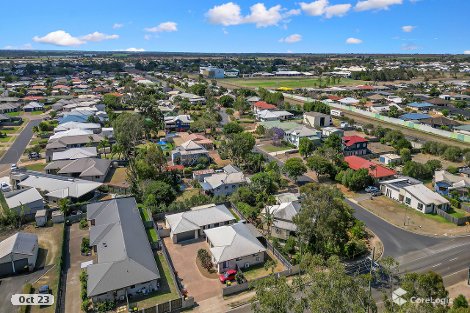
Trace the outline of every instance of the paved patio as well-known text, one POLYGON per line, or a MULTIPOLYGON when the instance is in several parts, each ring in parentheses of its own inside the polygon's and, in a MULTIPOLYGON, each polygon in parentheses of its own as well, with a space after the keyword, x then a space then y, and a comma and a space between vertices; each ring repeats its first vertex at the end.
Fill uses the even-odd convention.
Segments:
POLYGON ((223 286, 218 279, 210 279, 203 276, 200 272, 196 265, 197 251, 202 248, 209 249, 208 243, 201 239, 188 241, 181 244, 175 244, 171 242, 171 237, 166 237, 164 241, 167 248, 176 271, 182 283, 187 290, 189 295, 194 297, 195 301, 200 302, 215 297, 219 297, 223 301, 221 295, 223 286))

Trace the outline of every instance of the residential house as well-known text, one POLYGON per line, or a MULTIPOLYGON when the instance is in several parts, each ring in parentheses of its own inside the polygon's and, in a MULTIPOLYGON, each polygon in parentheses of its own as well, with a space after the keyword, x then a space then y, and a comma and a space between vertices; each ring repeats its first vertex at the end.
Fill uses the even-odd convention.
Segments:
POLYGON ((401 158, 399 155, 391 153, 387 154, 384 154, 379 156, 379 162, 388 166, 393 166, 397 165, 401 163, 401 158))
POLYGON ((204 235, 204 230, 233 223, 237 220, 230 212, 226 206, 222 204, 220 205, 211 204, 203 206, 191 208, 191 210, 185 212, 167 215, 166 215, 165 220, 166 228, 170 229, 170 236, 173 243, 179 243, 188 240, 196 239, 204 235))
POLYGON ((263 111, 259 111, 255 114, 257 119, 258 120, 262 122, 269 121, 277 121, 286 120, 293 117, 293 114, 289 112, 285 111, 269 110, 261 110, 263 111))
POLYGON ((19 232, 11 236, 0 242, 0 277, 10 276, 8 275, 18 274, 25 271, 33 271, 36 265, 39 247, 38 238, 37 234, 23 232, 19 232))
POLYGON ((298 126, 298 127, 288 130, 284 132, 284 140, 294 145, 298 148, 299 147, 300 139, 302 138, 306 138, 318 145, 320 144, 321 140, 321 131, 317 131, 317 130, 304 126, 298 126))
POLYGON ((408 177, 401 177, 399 178, 380 182, 380 189, 385 196, 395 200, 419 211, 423 213, 435 213, 437 209, 447 211, 449 207, 449 201, 437 193, 424 186, 421 181, 408 177))
POLYGON ((266 206, 261 213, 263 216, 270 215, 272 218, 272 224, 270 227, 270 232, 271 236, 279 239, 286 240, 297 231, 297 225, 293 222, 293 218, 300 212, 301 207, 300 203, 298 199, 295 200, 283 202, 270 206, 266 206))
POLYGON ((74 129, 77 129, 91 132, 97 134, 101 133, 101 125, 98 123, 90 123, 72 122, 69 122, 61 124, 54 128, 54 133, 62 132, 67 131, 74 129))
POLYGON ((174 165, 180 165, 189 166, 197 164, 199 159, 202 157, 204 157, 210 160, 209 153, 207 149, 195 142, 190 140, 177 147, 171 151, 171 158, 174 165))
POLYGON ((240 169, 232 165, 228 165, 224 167, 222 172, 215 172, 214 174, 204 177, 202 182, 200 184, 203 190, 208 194, 215 196, 226 196, 231 194, 236 191, 239 187, 248 183, 249 181, 247 177, 243 173, 240 169))
POLYGON ((440 170, 435 172, 433 181, 435 191, 444 196, 449 196, 455 193, 463 201, 470 201, 470 177, 463 176, 457 175, 452 174, 444 170, 440 170))
POLYGON ((25 189, 14 190, 4 193, 4 198, 7 205, 10 210, 15 212, 20 215, 33 215, 39 210, 44 209, 44 200, 38 190, 34 188, 23 188, 25 189))
POLYGON ((427 119, 432 118, 430 115, 421 113, 407 113, 402 115, 398 118, 405 121, 420 122, 420 120, 424 120, 427 119))
POLYGON ((20 103, 15 103, 8 102, 4 103, 0 103, 0 113, 4 114, 7 113, 11 112, 15 112, 19 111, 20 106, 21 107, 20 103))
POLYGON ((230 269, 245 268, 264 263, 265 259, 266 249, 256 237, 251 232, 246 224, 239 222, 238 223, 204 230, 210 248, 210 252, 212 257, 212 261, 216 268, 218 273, 223 273, 230 269))
POLYGON ((186 131, 190 128, 190 124, 192 121, 190 115, 180 115, 176 116, 168 116, 164 117, 165 129, 167 131, 186 131))
POLYGON ((268 102, 262 101, 258 101, 253 104, 253 111, 256 116, 259 112, 266 110, 276 110, 277 108, 275 105, 267 103, 268 102))
POLYGON ((68 160, 53 161, 47 164, 45 168, 46 173, 83 179, 93 181, 100 182, 104 182, 105 179, 111 167, 112 161, 107 159, 89 158, 78 158, 80 159, 68 160))
POLYGON ((25 112, 42 111, 44 110, 44 104, 39 102, 31 102, 29 103, 23 107, 23 109, 25 112))
POLYGON ((407 104, 407 108, 408 107, 414 110, 419 111, 424 111, 426 112, 430 110, 434 105, 430 103, 426 102, 415 102, 407 104))
POLYGON ((346 136, 342 137, 342 149, 344 156, 359 155, 365 155, 369 154, 368 144, 368 140, 364 138, 359 136, 354 135, 352 136, 346 136))
POLYGON ((88 146, 88 145, 96 147, 104 138, 98 135, 94 134, 89 134, 87 135, 66 136, 57 138, 50 138, 47 145, 45 149, 46 151, 45 155, 47 161, 51 161, 53 153, 57 152, 64 151, 71 148, 78 148, 88 146))
POLYGON ((84 201, 93 198, 97 189, 103 184, 99 183, 75 178, 71 178, 37 172, 20 170, 10 173, 10 180, 14 190, 15 189, 36 188, 46 200, 56 203, 61 199, 68 198, 74 202, 84 201))
POLYGON ((52 156, 51 161, 68 160, 74 160, 84 158, 95 158, 98 156, 97 149, 96 147, 83 147, 79 148, 71 148, 63 151, 57 152, 53 152, 52 156))
POLYGON ((461 124, 451 119, 441 116, 437 117, 433 117, 425 119, 420 119, 420 123, 431 126, 431 127, 436 128, 444 128, 453 129, 453 128, 461 125, 461 124))
POLYGON ((369 171, 369 175, 375 179, 380 180, 389 179, 397 174, 397 172, 393 170, 360 157, 353 155, 344 158, 344 161, 348 164, 349 168, 355 170, 366 169, 369 171))
POLYGON ((343 137, 344 135, 344 130, 334 127, 325 127, 323 128, 322 129, 322 136, 324 137, 328 137, 333 134, 335 134, 339 136, 339 137, 343 137))
POLYGON ((320 127, 327 127, 332 125, 332 120, 330 115, 317 112, 305 112, 303 115, 303 123, 308 126, 315 128, 320 127))
POLYGON ((90 222, 90 245, 97 256, 97 262, 87 266, 86 270, 88 275, 87 288, 87 295, 94 302, 109 300, 113 301, 118 300, 123 301, 130 296, 145 295, 159 289, 161 275, 156 264, 155 257, 150 245, 135 199, 128 197, 96 202, 87 205, 87 218, 90 222))

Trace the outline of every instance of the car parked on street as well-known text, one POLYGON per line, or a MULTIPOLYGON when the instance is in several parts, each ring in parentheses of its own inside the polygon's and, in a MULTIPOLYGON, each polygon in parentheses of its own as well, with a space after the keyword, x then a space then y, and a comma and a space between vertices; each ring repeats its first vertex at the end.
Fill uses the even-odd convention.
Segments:
POLYGON ((237 270, 231 269, 229 270, 228 270, 224 273, 219 275, 219 278, 220 282, 225 284, 227 281, 231 281, 235 280, 235 277, 237 273, 237 270))

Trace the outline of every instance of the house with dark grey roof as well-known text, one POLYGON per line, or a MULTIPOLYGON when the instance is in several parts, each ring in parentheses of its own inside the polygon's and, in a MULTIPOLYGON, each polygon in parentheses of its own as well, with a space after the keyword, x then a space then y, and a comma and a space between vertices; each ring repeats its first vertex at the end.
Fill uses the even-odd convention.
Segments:
POLYGON ((16 274, 26 271, 31 271, 35 268, 39 247, 37 234, 21 232, 15 234, 0 242, 0 277, 16 274))
POLYGON ((73 160, 64 160, 49 162, 45 168, 46 173, 51 174, 55 174, 63 176, 74 177, 78 177, 82 179, 99 182, 104 182, 105 179, 110 169, 112 161, 107 159, 89 158, 81 158, 73 160))
POLYGON ((93 203, 87 205, 87 218, 90 222, 90 245, 97 256, 97 262, 87 267, 88 280, 87 285, 87 295, 93 302, 109 300, 125 300, 127 296, 145 295, 159 289, 160 274, 135 200, 132 196, 93 203))
POLYGON ((103 137, 95 134, 87 134, 85 135, 67 136, 52 138, 50 138, 46 147, 46 161, 51 161, 52 156, 54 152, 64 151, 68 149, 73 148, 83 147, 87 145, 95 146, 99 145, 97 144, 104 139, 103 137))

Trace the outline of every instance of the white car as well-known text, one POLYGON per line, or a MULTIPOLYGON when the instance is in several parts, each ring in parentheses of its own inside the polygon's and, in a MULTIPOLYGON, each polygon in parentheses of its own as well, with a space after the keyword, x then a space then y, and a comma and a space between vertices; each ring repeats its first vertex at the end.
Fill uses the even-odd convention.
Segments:
POLYGON ((2 192, 6 192, 11 191, 11 187, 8 183, 4 182, 1 182, 0 184, 1 190, 2 192))
POLYGON ((12 172, 13 170, 17 170, 18 168, 17 164, 11 164, 11 168, 12 172))

